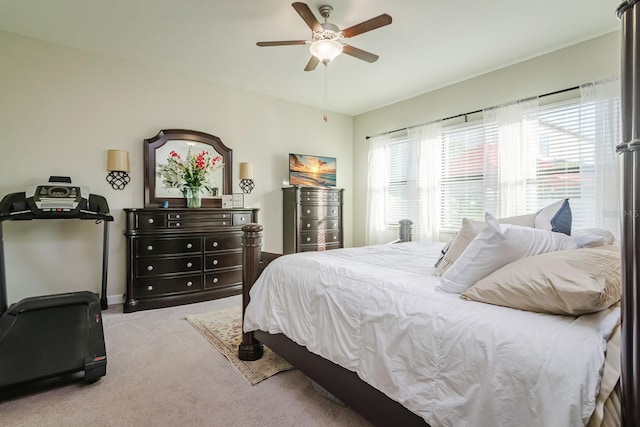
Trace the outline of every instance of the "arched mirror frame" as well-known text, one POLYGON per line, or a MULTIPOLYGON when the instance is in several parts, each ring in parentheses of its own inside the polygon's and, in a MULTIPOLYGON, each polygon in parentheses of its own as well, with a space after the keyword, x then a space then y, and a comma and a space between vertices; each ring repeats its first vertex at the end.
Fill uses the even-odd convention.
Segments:
MULTIPOLYGON (((158 149, 168 143, 170 144, 174 141, 190 141, 208 145, 212 147, 214 151, 220 155, 224 164, 222 171, 222 182, 221 184, 222 194, 231 194, 232 180, 232 150, 223 144, 220 138, 203 132, 179 129, 170 129, 166 130, 162 130, 155 136, 149 139, 144 139, 144 165, 145 169, 144 180, 144 205, 146 208, 155 207, 162 207, 164 201, 168 202, 168 207, 186 207, 186 200, 182 197, 167 197, 161 196, 157 193, 156 182, 158 164, 157 162, 156 153, 158 149)), ((202 207, 214 207, 214 202, 212 197, 202 197, 202 207)))

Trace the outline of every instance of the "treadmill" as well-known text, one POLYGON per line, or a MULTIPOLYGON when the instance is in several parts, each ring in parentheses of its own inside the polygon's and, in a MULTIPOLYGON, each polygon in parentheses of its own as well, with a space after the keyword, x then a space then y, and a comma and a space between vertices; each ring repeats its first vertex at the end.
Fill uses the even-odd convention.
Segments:
POLYGON ((5 196, 0 203, 0 390, 6 391, 10 386, 26 384, 82 372, 86 382, 93 382, 105 375, 107 362, 102 321, 101 310, 108 308, 106 296, 108 253, 108 227, 113 218, 109 213, 109 208, 105 197, 89 193, 86 187, 73 185, 70 178, 51 176, 48 183, 27 188, 26 192, 12 193, 5 196), (49 219, 70 219, 91 220, 104 223, 101 296, 92 291, 82 291, 26 298, 7 307, 7 288, 2 225, 5 221, 42 220, 49 219))

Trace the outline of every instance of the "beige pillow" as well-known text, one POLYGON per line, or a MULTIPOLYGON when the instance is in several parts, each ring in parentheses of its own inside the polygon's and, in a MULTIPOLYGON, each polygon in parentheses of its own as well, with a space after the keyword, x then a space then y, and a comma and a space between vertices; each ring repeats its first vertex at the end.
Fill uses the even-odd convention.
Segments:
MULTIPOLYGON (((484 228, 486 224, 485 221, 479 221, 463 218, 462 224, 461 228, 448 245, 443 250, 443 254, 435 265, 436 269, 433 274, 436 276, 442 276, 446 271, 460 256, 470 243, 484 228)), ((536 213, 532 214, 502 218, 498 219, 498 222, 504 224, 510 224, 529 227, 534 227, 536 213)))
POLYGON ((507 265, 480 280, 460 296, 464 298, 487 303, 535 312, 566 315, 578 315, 600 311, 619 301, 621 296, 621 277, 620 246, 600 246, 595 248, 586 248, 558 251, 522 258, 507 265))

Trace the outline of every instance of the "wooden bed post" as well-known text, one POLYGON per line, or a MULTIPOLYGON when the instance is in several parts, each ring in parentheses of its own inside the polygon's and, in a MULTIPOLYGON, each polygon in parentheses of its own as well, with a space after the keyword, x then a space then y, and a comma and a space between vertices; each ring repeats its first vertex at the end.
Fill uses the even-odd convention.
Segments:
MULTIPOLYGON (((242 298, 242 322, 244 322, 244 313, 249 302, 249 293, 260 272, 261 246, 261 232, 264 228, 258 224, 247 224, 242 227, 243 234, 242 239, 242 249, 243 247, 242 262, 243 267, 242 278, 243 289, 242 298)), ((255 339, 253 332, 243 332, 242 337, 242 341, 238 348, 238 359, 246 361, 252 361, 260 359, 263 354, 263 346, 259 341, 255 339)))
POLYGON ((412 221, 407 219, 404 219, 399 221, 399 238, 401 242, 408 242, 412 241, 412 221))

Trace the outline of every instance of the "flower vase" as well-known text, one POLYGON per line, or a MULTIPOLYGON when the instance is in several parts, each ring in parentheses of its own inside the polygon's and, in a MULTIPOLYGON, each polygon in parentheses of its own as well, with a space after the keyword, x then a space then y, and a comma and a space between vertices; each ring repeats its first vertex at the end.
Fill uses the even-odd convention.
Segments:
POLYGON ((186 204, 187 208, 201 208, 201 189, 198 187, 185 187, 183 190, 183 195, 186 200, 186 204))

